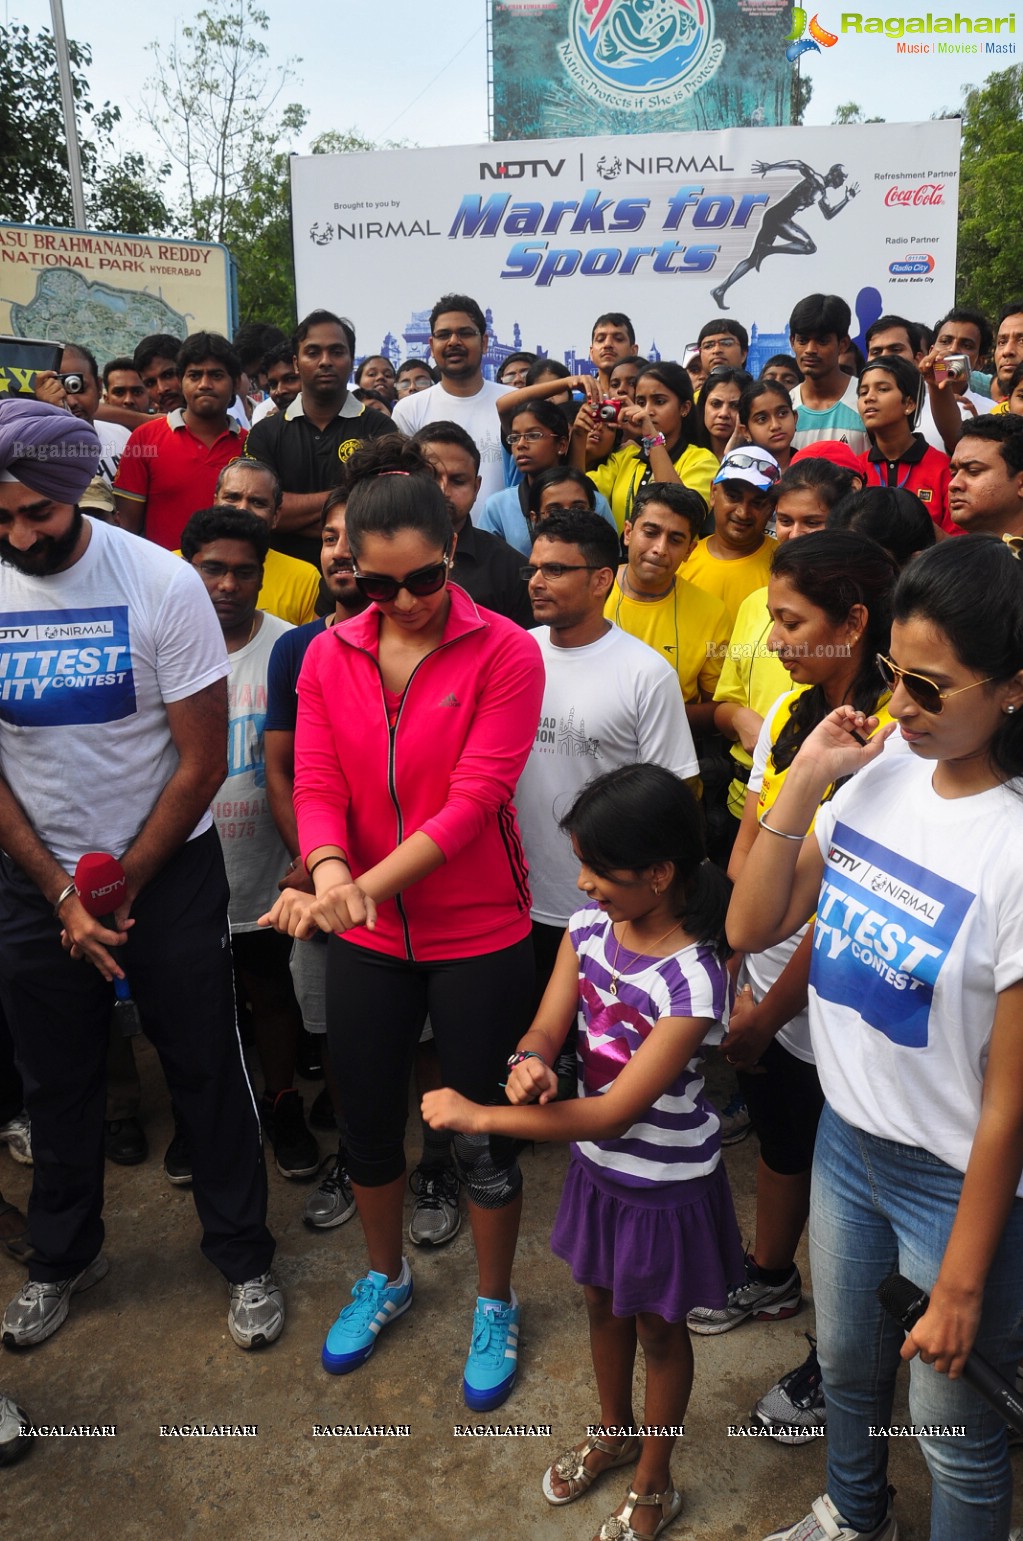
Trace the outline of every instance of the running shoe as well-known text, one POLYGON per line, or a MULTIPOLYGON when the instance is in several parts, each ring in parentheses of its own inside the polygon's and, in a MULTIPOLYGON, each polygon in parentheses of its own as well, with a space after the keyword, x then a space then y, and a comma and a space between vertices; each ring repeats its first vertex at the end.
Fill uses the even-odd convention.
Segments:
POLYGON ((809 1442, 827 1427, 826 1407, 816 1349, 816 1340, 807 1332, 806 1337, 810 1345, 810 1352, 803 1364, 783 1376, 756 1404, 751 1415, 754 1420, 775 1431, 775 1437, 781 1443, 795 1445, 809 1442))
POLYGON ((717 1335, 733 1329, 748 1319, 759 1321, 778 1321, 787 1319, 798 1313, 802 1305, 800 1274, 794 1265, 786 1281, 779 1285, 770 1285, 758 1278, 755 1261, 747 1254, 745 1281, 729 1293, 724 1308, 698 1307, 688 1313, 687 1322, 690 1331, 699 1335, 717 1335))
POLYGON ((453 1239, 460 1229, 459 1180, 454 1168, 450 1166, 431 1168, 420 1165, 411 1173, 409 1185, 416 1198, 409 1227, 409 1238, 416 1246, 439 1246, 453 1239))
POLYGON ((407 1260, 403 1260, 402 1272, 396 1284, 390 1285, 383 1273, 372 1271, 357 1281, 352 1290, 353 1302, 343 1309, 328 1333, 322 1352, 323 1368, 333 1374, 349 1373, 362 1365, 374 1350, 378 1333, 405 1312, 413 1302, 413 1281, 407 1260))
POLYGON ((472 1340, 464 1371, 463 1387, 465 1404, 474 1411, 489 1411, 501 1405, 511 1393, 516 1379, 520 1312, 516 1296, 512 1290, 510 1303, 483 1297, 478 1297, 474 1315, 472 1340))
POLYGON ((810 1514, 792 1526, 771 1532, 763 1541, 898 1541, 897 1524, 889 1503, 888 1513, 880 1526, 869 1532, 856 1531, 846 1524, 828 1495, 824 1494, 813 1502, 810 1514))

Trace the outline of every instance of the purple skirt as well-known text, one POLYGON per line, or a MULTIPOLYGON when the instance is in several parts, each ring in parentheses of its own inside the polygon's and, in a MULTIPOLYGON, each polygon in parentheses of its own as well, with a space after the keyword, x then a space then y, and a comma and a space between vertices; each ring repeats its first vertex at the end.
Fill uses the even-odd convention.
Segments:
POLYGON ((743 1251, 726 1171, 721 1161, 712 1173, 663 1188, 629 1189, 585 1164, 573 1152, 551 1238, 552 1251, 569 1264, 575 1282, 611 1292, 613 1315, 624 1318, 645 1311, 670 1322, 681 1322, 695 1306, 724 1307, 728 1290, 744 1277, 743 1251))

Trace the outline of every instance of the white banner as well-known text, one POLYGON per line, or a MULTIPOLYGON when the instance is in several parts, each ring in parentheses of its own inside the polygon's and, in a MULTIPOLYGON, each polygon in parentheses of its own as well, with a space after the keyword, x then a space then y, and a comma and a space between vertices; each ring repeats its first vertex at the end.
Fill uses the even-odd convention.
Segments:
POLYGON ((854 338, 885 311, 933 324, 954 301, 959 168, 959 122, 945 119, 915 124, 746 129, 690 134, 539 141, 291 159, 298 315, 320 306, 348 315, 356 325, 359 355, 382 351, 396 362, 428 353, 428 310, 446 292, 469 293, 493 316, 487 374, 515 347, 543 351, 573 367, 586 361, 593 320, 604 311, 625 311, 634 322, 641 353, 679 359, 705 321, 727 313, 751 332, 751 367, 788 346, 788 315, 799 298, 816 291, 842 294, 852 308, 854 338))

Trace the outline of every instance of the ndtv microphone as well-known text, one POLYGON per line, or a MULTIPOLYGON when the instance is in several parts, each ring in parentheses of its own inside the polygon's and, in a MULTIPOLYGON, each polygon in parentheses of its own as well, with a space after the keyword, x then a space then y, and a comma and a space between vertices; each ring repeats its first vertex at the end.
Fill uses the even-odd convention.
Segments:
MULTIPOLYGON (((968 1356, 962 1370, 962 1378, 981 1396, 985 1399, 1014 1431, 1023 1435, 1023 1403, 1013 1386, 980 1355, 973 1350, 968 1356)), ((877 1287, 877 1297, 884 1308, 908 1333, 924 1315, 929 1305, 929 1296, 918 1286, 898 1273, 892 1273, 877 1287)))
MULTIPOLYGON (((83 855, 76 865, 74 878, 77 896, 88 914, 113 928, 113 915, 126 894, 126 878, 122 864, 117 858, 107 853, 91 852, 83 855)), ((136 1035, 142 1027, 128 979, 115 977, 113 981, 115 994, 115 1012, 122 1035, 128 1037, 136 1035)), ((116 961, 120 962, 118 947, 108 949, 116 961)))

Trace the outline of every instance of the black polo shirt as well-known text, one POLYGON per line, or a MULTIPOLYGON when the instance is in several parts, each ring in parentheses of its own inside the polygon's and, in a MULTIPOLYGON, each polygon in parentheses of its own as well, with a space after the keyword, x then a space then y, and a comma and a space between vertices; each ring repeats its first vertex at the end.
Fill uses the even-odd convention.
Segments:
MULTIPOLYGON (((276 472, 285 493, 304 494, 326 491, 337 485, 339 465, 343 464, 364 440, 396 431, 388 415, 367 408, 349 393, 339 414, 321 431, 305 416, 301 395, 282 413, 272 413, 260 420, 250 431, 246 446, 246 456, 265 462, 276 472)), ((275 531, 270 544, 286 554, 306 560, 319 567, 320 537, 306 534, 275 531)))
POLYGON ((520 570, 524 563, 523 556, 501 537, 475 526, 467 519, 458 536, 451 578, 466 591, 477 604, 509 618, 528 630, 535 625, 527 585, 520 577, 520 570))

